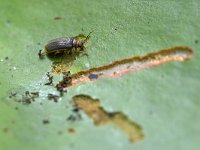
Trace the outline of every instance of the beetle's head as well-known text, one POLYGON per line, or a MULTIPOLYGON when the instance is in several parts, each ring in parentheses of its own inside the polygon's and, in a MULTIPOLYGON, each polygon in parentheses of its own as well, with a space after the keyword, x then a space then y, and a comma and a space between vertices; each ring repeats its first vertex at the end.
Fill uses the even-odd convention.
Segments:
POLYGON ((79 35, 75 37, 75 38, 77 42, 77 47, 81 48, 82 49, 83 49, 86 42, 87 42, 90 37, 90 34, 93 32, 91 32, 86 36, 82 34, 79 35))

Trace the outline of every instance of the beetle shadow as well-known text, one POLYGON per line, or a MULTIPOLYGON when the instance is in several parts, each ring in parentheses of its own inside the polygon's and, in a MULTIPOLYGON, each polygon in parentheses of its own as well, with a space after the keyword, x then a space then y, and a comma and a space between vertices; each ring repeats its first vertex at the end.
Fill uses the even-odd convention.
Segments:
POLYGON ((47 54, 47 58, 53 62, 56 62, 54 63, 59 62, 66 62, 66 63, 74 61, 76 59, 77 55, 72 53, 73 54, 62 53, 58 53, 60 54, 47 54))
POLYGON ((67 72, 69 69, 73 64, 75 60, 79 57, 86 56, 88 57, 88 53, 86 52, 85 48, 81 49, 72 49, 72 50, 68 52, 58 53, 52 53, 46 54, 47 58, 51 61, 52 61, 51 70, 53 73, 61 74, 59 73, 67 72))
POLYGON ((71 53, 73 54, 62 53, 58 53, 60 54, 49 54, 48 53, 47 58, 52 61, 52 72, 55 73, 59 73, 57 74, 64 72, 65 72, 72 66, 74 61, 76 60, 77 54, 71 53))

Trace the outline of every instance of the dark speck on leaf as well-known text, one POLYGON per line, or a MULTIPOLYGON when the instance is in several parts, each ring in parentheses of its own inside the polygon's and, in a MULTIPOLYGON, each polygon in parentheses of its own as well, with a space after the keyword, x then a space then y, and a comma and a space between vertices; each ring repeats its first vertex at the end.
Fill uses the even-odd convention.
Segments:
POLYGON ((195 44, 198 44, 198 40, 195 40, 195 44))
POLYGON ((31 92, 32 96, 39 97, 39 92, 31 92))
POLYGON ((75 121, 76 119, 77 118, 73 115, 71 115, 66 119, 69 121, 75 121))
POLYGON ((58 131, 58 133, 60 136, 63 132, 62 131, 58 131))
POLYGON ((15 97, 17 94, 17 92, 13 91, 12 91, 9 96, 9 98, 15 97))
POLYGON ((88 78, 91 80, 99 78, 98 77, 98 75, 96 74, 89 74, 88 78))
POLYGON ((73 114, 70 115, 67 119, 68 121, 72 121, 73 122, 74 121, 81 120, 81 116, 79 112, 80 108, 75 105, 73 105, 73 109, 72 110, 73 114))
POLYGON ((78 112, 77 114, 71 114, 67 119, 67 121, 71 121, 72 122, 81 120, 81 116, 78 112))
POLYGON ((23 103, 26 104, 31 104, 31 99, 26 97, 23 98, 23 103))
POLYGON ((50 123, 49 120, 45 119, 43 120, 43 124, 49 124, 50 123))
POLYGON ((35 101, 35 98, 39 97, 39 92, 35 92, 25 91, 24 95, 22 95, 22 99, 14 100, 17 102, 22 102, 24 104, 30 104, 35 101))
POLYGON ((78 107, 74 107, 73 110, 73 112, 79 112, 79 108, 78 107))
POLYGON ((68 128, 68 132, 71 133, 75 133, 75 129, 73 128, 68 128))
POLYGON ((49 81, 46 83, 44 84, 47 85, 53 85, 53 76, 49 73, 51 72, 47 72, 47 74, 46 74, 48 78, 49 81))
POLYGON ((54 20, 58 20, 62 19, 60 16, 56 16, 55 15, 54 20))
POLYGON ((4 128, 3 131, 5 133, 9 132, 8 131, 8 128, 4 128))
POLYGON ((6 23, 9 24, 11 23, 11 20, 6 20, 6 23))
POLYGON ((25 95, 28 96, 29 95, 29 91, 25 91, 25 95))
POLYGON ((60 97, 56 95, 54 95, 50 93, 48 95, 48 100, 53 100, 54 102, 58 102, 58 101, 60 97))

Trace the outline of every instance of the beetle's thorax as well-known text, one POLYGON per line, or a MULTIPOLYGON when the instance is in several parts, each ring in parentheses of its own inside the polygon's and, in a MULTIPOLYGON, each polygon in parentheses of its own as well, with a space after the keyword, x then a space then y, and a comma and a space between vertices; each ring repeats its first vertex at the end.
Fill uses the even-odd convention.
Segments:
POLYGON ((72 44, 73 42, 73 47, 77 47, 76 48, 84 46, 83 45, 83 41, 75 39, 74 38, 72 44))

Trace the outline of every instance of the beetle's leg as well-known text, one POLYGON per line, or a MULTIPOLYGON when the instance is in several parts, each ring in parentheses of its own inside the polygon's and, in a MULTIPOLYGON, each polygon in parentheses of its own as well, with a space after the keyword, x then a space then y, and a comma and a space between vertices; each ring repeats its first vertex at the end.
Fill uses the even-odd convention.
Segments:
POLYGON ((73 49, 72 47, 72 53, 76 55, 79 51, 79 48, 78 47, 74 47, 73 49))
POLYGON ((89 56, 87 52, 85 50, 84 52, 80 54, 83 56, 87 56, 88 57, 89 56))
POLYGON ((83 56, 86 55, 84 56, 88 56, 88 54, 86 50, 85 51, 85 46, 83 46, 83 47, 79 49, 79 53, 83 56))
POLYGON ((89 56, 87 52, 83 47, 81 50, 80 48, 80 55, 83 56, 87 56, 88 57, 89 56))
POLYGON ((69 53, 67 54, 71 55, 74 53, 72 51, 74 50, 71 50, 67 52, 69 53))
POLYGON ((89 57, 89 55, 85 49, 84 48, 86 47, 82 48, 79 54, 81 56, 86 56, 89 63, 90 65, 91 63, 89 57))
POLYGON ((58 51, 56 51, 55 54, 56 55, 60 54, 60 52, 58 51))

